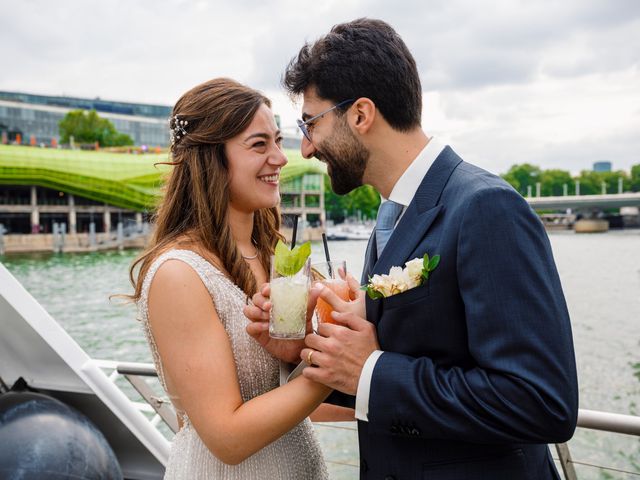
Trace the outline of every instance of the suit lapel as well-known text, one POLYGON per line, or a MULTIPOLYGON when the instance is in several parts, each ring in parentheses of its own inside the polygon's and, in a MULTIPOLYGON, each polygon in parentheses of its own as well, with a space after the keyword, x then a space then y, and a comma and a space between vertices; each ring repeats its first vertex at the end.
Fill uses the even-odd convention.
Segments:
MULTIPOLYGON (((442 210, 443 205, 438 203, 443 190, 453 171, 463 160, 447 145, 438 156, 423 179, 413 199, 396 227, 382 253, 371 269, 369 264, 370 254, 367 255, 367 267, 365 271, 368 275, 381 274, 387 274, 392 266, 403 266, 412 252, 425 237, 427 232, 442 210)), ((367 318, 375 323, 379 321, 381 301, 377 300, 373 301, 367 297, 366 306, 367 318)), ((369 245, 368 250, 375 250, 375 246, 369 245)))
MULTIPOLYGON (((372 274, 373 265, 376 263, 377 253, 376 241, 375 236, 376 232, 374 228, 369 240, 365 256, 365 264, 362 275, 361 284, 364 285, 368 284, 369 278, 372 274)), ((380 302, 371 300, 367 294, 365 297, 365 302, 366 316, 369 321, 376 323, 379 316, 379 311, 380 302)))
POLYGON ((361 279, 361 284, 365 284, 368 283, 369 277, 374 265, 376 261, 377 253, 375 235, 375 228, 374 228, 368 242, 365 255, 365 261, 361 279))

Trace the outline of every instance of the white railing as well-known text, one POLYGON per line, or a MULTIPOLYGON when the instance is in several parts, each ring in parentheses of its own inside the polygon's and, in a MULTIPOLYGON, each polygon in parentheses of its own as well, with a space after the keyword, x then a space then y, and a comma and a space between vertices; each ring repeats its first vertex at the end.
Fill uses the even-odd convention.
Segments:
MULTIPOLYGON (((108 377, 114 382, 121 377, 125 378, 142 397, 146 403, 131 401, 135 406, 145 413, 155 412, 155 416, 149 421, 156 427, 161 420, 175 433, 178 429, 176 416, 169 400, 165 397, 157 394, 148 384, 144 378, 158 377, 153 364, 139 363, 121 363, 101 361, 101 367, 111 369, 113 373, 108 377)), ((640 417, 585 409, 579 409, 577 426, 581 428, 635 436, 640 437, 640 417)), ((561 465, 566 480, 578 480, 574 465, 597 468, 610 472, 640 477, 640 471, 623 470, 612 466, 597 465, 590 463, 572 459, 568 444, 564 443, 555 445, 558 456, 553 458, 561 465)), ((356 432, 357 428, 353 424, 341 425, 331 423, 315 422, 315 426, 320 429, 330 429, 356 432)), ((357 463, 332 459, 325 459, 330 464, 355 468, 360 468, 357 463)))
MULTIPOLYGON (((580 409, 578 413, 577 427, 581 428, 638 436, 640 437, 640 417, 592 410, 580 409)), ((574 465, 579 465, 596 468, 611 472, 622 473, 629 475, 640 477, 640 471, 633 472, 616 468, 617 467, 597 465, 581 461, 573 460, 567 443, 555 445, 558 455, 557 459, 561 466, 566 480, 578 480, 574 465)))

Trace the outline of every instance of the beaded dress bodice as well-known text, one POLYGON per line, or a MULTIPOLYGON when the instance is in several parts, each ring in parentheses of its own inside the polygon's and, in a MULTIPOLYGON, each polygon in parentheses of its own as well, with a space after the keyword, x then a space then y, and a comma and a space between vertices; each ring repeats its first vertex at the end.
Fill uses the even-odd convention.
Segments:
MULTIPOLYGON (((328 478, 321 451, 308 418, 284 435, 238 465, 227 465, 215 457, 202 442, 185 413, 180 413, 184 427, 174 436, 170 457, 166 469, 165 479, 228 479, 232 480, 251 479, 313 480, 328 478)), ((148 319, 148 293, 155 273, 166 260, 179 260, 187 264, 196 271, 212 298, 218 315, 230 339, 242 398, 245 402, 279 386, 279 362, 263 349, 245 330, 248 320, 243 313, 246 296, 244 292, 219 270, 195 252, 175 249, 164 253, 153 262, 144 279, 138 306, 139 315, 162 386, 167 390, 161 361, 148 319)))

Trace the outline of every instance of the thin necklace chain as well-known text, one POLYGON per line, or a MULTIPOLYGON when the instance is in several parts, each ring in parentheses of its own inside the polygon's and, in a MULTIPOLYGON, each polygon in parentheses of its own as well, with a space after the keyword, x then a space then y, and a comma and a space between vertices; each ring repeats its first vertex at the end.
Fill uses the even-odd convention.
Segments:
POLYGON ((256 246, 256 251, 254 255, 250 256, 245 256, 241 251, 241 255, 243 259, 248 260, 252 260, 257 258, 259 253, 257 248, 256 246))

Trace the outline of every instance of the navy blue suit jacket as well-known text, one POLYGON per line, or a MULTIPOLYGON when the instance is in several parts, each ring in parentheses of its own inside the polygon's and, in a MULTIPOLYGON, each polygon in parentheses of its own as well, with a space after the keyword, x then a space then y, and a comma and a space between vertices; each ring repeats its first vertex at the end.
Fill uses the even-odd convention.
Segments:
MULTIPOLYGON (((423 286, 380 300, 366 299, 367 318, 377 326, 378 339, 383 353, 375 365, 371 383, 368 422, 358 422, 362 479, 515 480, 559 478, 546 444, 564 442, 572 436, 577 420, 578 392, 572 336, 569 317, 549 241, 542 224, 522 196, 500 178, 463 161, 450 147, 446 147, 433 163, 378 260, 374 241, 369 242, 363 277, 390 272, 391 266, 403 266, 406 261, 428 254, 441 256, 440 264, 423 286)), ((345 395, 338 403, 354 405, 345 395)))

